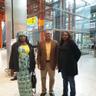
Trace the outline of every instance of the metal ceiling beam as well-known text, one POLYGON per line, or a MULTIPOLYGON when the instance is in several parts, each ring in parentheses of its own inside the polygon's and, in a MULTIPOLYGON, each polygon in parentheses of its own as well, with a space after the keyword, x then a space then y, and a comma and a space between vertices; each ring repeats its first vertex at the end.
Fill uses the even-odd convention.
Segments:
POLYGON ((80 17, 85 19, 89 20, 91 19, 84 16, 79 15, 68 11, 59 9, 60 8, 53 8, 53 10, 56 10, 64 12, 68 14, 80 17))
POLYGON ((86 3, 84 4, 86 5, 90 5, 90 3, 89 2, 85 0, 80 0, 86 3))

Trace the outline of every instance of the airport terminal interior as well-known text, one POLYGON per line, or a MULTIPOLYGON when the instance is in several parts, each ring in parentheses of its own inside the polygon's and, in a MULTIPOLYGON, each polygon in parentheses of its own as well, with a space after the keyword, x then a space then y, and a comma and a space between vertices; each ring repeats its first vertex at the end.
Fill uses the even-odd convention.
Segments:
MULTIPOLYGON (((9 69, 9 61, 12 43, 16 42, 18 36, 17 34, 21 31, 27 31, 27 35, 30 43, 34 46, 36 46, 37 45, 39 41, 43 41, 44 39, 44 34, 47 29, 51 29, 52 31, 52 39, 57 40, 55 41, 59 42, 61 37, 61 33, 65 31, 70 33, 72 36, 72 38, 75 42, 80 50, 82 55, 78 62, 78 66, 79 74, 75 77, 76 83, 76 96, 96 96, 96 67, 96 0, 0 0, 0 96, 20 96, 19 94, 17 80, 11 81, 12 75, 11 77, 11 73, 9 69)), ((62 90, 63 85, 61 75, 56 68, 54 90, 55 96, 62 96, 62 90)), ((37 79, 36 92, 35 96, 40 96, 41 90, 41 82, 40 71, 36 66, 36 75, 37 79)), ((48 86, 49 80, 48 78, 50 77, 47 77, 47 88, 48 86)), ((35 57, 38 56, 34 48, 35 56, 35 57)), ((46 94, 46 96, 51 96, 48 94, 46 94)))

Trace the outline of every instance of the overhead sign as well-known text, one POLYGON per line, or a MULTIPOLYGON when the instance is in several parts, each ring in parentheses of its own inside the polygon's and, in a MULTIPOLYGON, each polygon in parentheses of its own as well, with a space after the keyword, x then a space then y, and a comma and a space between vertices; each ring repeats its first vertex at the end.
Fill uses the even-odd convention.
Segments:
POLYGON ((34 17, 28 18, 27 21, 27 25, 33 25, 37 24, 37 17, 35 15, 34 17))

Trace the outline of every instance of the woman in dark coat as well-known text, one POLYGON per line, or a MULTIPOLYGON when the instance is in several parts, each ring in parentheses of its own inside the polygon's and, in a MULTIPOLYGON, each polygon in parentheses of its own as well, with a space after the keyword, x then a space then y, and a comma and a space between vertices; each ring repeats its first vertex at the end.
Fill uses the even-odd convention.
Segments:
POLYGON ((13 69, 16 73, 17 72, 18 87, 19 89, 20 96, 32 96, 32 89, 31 78, 31 74, 29 73, 34 72, 35 68, 35 58, 33 48, 32 46, 28 41, 26 34, 26 32, 19 32, 19 37, 17 42, 12 45, 11 55, 10 58, 9 65, 9 69, 13 69))
POLYGON ((70 85, 70 96, 76 96, 75 82, 74 78, 76 74, 77 76, 78 72, 77 63, 81 55, 81 53, 79 49, 75 43, 71 38, 70 34, 67 32, 63 32, 62 35, 58 50, 58 66, 59 72, 61 72, 63 80, 63 95, 61 96, 68 96, 68 81, 70 85))

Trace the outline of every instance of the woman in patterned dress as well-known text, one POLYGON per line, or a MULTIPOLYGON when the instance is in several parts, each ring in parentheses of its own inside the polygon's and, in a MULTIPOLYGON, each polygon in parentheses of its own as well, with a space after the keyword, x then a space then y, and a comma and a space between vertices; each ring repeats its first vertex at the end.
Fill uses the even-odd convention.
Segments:
POLYGON ((14 69, 17 74, 18 85, 20 96, 32 96, 32 91, 31 76, 31 72, 34 72, 35 66, 35 58, 33 48, 31 44, 29 43, 26 35, 25 32, 20 32, 19 34, 18 41, 12 45, 11 55, 10 58, 9 65, 9 69, 14 69))

